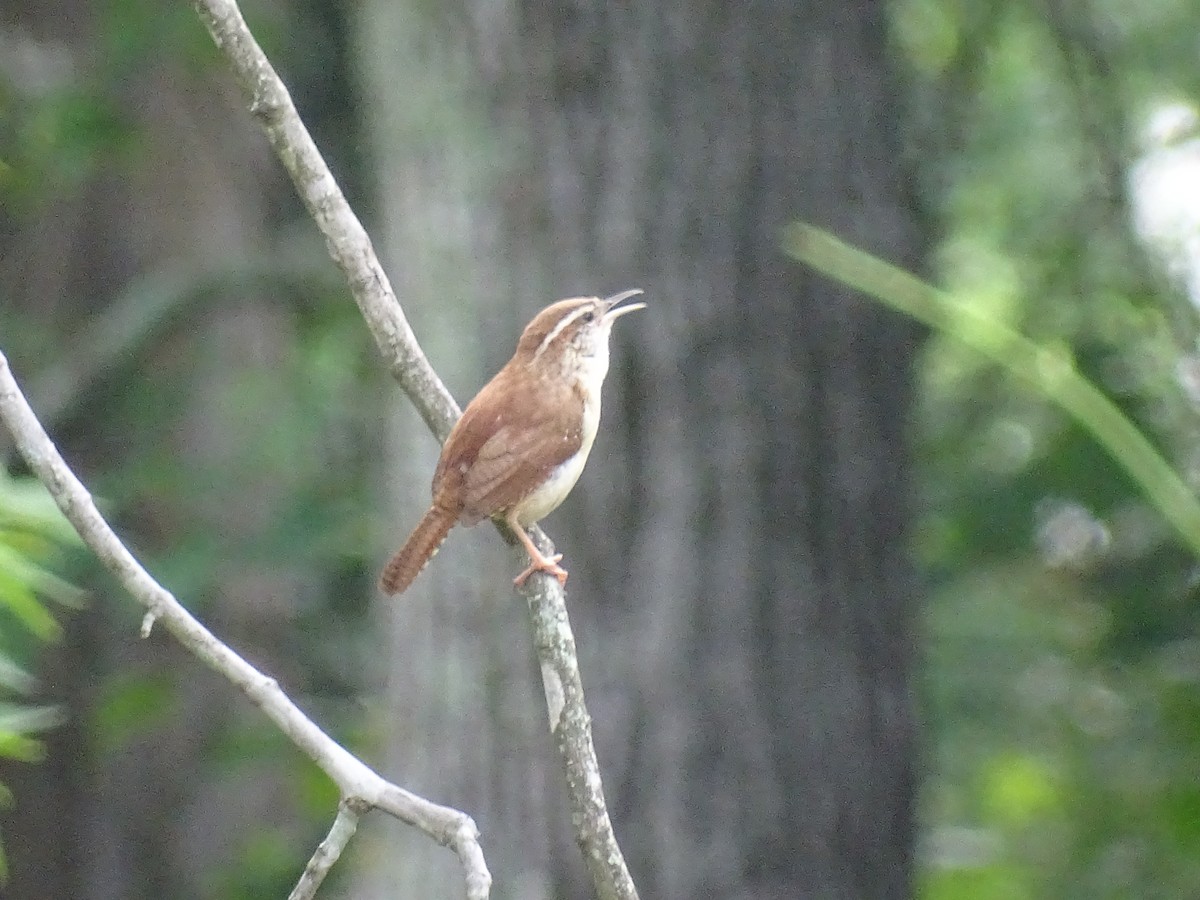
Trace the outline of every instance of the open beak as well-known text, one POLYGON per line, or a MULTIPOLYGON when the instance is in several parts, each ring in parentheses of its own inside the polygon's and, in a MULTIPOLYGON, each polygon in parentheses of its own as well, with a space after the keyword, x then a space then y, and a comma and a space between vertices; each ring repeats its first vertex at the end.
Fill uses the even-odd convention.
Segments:
POLYGON ((631 289, 619 293, 605 299, 604 303, 607 309, 603 317, 610 322, 620 316, 632 311, 644 308, 647 305, 643 302, 630 303, 623 306, 618 306, 624 301, 631 297, 643 294, 642 289, 631 289))

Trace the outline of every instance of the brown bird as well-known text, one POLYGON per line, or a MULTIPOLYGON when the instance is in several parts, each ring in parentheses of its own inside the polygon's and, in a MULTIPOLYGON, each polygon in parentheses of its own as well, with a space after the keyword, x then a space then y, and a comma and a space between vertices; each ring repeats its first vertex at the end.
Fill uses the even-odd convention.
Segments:
POLYGON ((563 299, 542 310, 524 330, 513 357, 473 399, 446 439, 432 482, 432 504, 401 549, 386 564, 379 585, 386 594, 402 593, 430 561, 455 523, 470 526, 488 517, 506 522, 529 553, 530 564, 513 582, 520 587, 534 572, 546 572, 565 584, 568 572, 557 564, 563 555, 543 556, 525 530, 559 507, 579 478, 596 436, 600 414, 602 384, 609 366, 609 338, 613 322, 621 315, 645 307, 644 303, 619 304, 643 291, 634 288, 605 299, 593 297, 563 299))

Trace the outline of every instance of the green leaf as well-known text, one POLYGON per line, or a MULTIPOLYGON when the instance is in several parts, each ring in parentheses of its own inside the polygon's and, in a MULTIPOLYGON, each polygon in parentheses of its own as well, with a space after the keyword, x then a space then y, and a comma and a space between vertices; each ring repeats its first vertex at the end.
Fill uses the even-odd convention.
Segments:
POLYGON ((64 605, 75 607, 80 606, 83 593, 80 589, 43 566, 31 561, 28 554, 6 542, 0 540, 0 571, 6 571, 18 578, 26 585, 39 593, 64 605))
POLYGON ((14 693, 25 695, 31 694, 36 686, 36 679, 22 668, 15 662, 2 654, 0 654, 0 687, 14 693))
POLYGON ((38 533, 63 544, 82 545, 82 541, 72 526, 59 509, 43 485, 34 478, 16 478, 0 469, 0 527, 22 529, 38 533))
POLYGON ((44 746, 40 741, 26 736, 0 730, 0 757, 6 758, 22 762, 40 762, 44 757, 44 746))
POLYGON ((982 793, 989 820, 1012 827, 1023 826, 1059 808, 1061 795, 1054 772, 1049 766, 1030 755, 1012 752, 995 757, 989 762, 984 771, 982 793))
POLYGON ((4 551, 8 548, 0 547, 0 607, 5 608, 32 633, 44 641, 55 641, 61 637, 61 627, 37 597, 31 586, 16 573, 5 567, 4 551))
POLYGON ((1028 872, 1022 867, 1009 863, 996 863, 983 866, 926 870, 918 894, 921 900, 1032 900, 1040 895, 1032 889, 1028 872))
POLYGON ((786 232, 783 249, 792 257, 948 335, 993 361, 1053 402, 1080 424, 1120 465, 1192 552, 1200 557, 1200 502, 1186 483, 1143 434, 1103 392, 1080 373, 1062 347, 1039 345, 987 311, 987 304, 965 303, 957 296, 938 290, 905 271, 839 240, 836 236, 807 224, 795 223, 786 232))

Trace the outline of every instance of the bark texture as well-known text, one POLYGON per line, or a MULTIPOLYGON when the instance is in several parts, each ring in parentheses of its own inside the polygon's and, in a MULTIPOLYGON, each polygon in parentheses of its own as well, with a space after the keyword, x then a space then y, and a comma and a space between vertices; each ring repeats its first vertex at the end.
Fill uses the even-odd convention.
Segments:
MULTIPOLYGON (((488 342, 494 372, 526 317, 554 298, 645 287, 650 309, 616 335, 600 436, 580 486, 548 526, 572 573, 569 590, 600 756, 617 831, 643 897, 898 897, 910 893, 913 828, 912 584, 906 560, 908 374, 915 333, 905 323, 788 262, 777 249, 782 228, 795 218, 814 222, 896 261, 912 264, 921 240, 908 208, 882 8, 870 2, 799 4, 762 0, 746 4, 471 3, 443 8, 434 27, 456 36, 470 63, 461 95, 486 108, 488 128, 455 145, 491 191, 471 194, 462 230, 487 268, 476 326, 488 342)), ((505 711, 463 737, 493 770, 486 796, 504 780, 523 801, 492 806, 464 795, 445 798, 477 813, 484 836, 520 834, 520 878, 506 877, 504 857, 489 845, 498 896, 589 896, 556 798, 560 788, 524 744, 538 716, 522 712, 520 690, 505 711), (542 839, 552 845, 540 869, 542 839)), ((509 609, 487 622, 493 633, 459 634, 444 617, 436 639, 499 660, 528 655, 509 609)), ((499 577, 492 608, 505 605, 499 577)))

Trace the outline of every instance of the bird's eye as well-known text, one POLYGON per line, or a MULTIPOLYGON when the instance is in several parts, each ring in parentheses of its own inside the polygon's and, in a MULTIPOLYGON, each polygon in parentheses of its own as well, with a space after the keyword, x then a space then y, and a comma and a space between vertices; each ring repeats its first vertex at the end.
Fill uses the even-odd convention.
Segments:
POLYGON ((586 323, 590 323, 594 320, 595 316, 594 311, 590 311, 584 313, 581 317, 582 322, 586 323))

